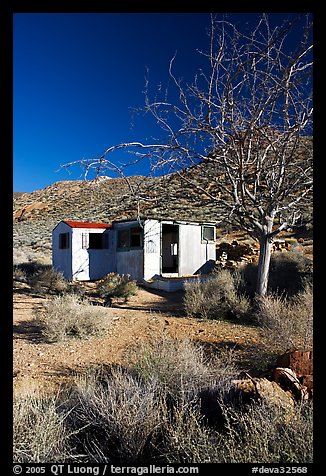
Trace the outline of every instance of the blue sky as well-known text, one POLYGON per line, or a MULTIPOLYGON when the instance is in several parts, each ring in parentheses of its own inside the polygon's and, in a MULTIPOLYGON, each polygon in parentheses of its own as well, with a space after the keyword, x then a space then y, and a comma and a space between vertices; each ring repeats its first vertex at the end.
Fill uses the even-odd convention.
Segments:
MULTIPOLYGON (((60 165, 86 158, 98 156, 110 146, 123 142, 136 141, 150 141, 152 136, 157 136, 157 127, 146 117, 132 115, 132 109, 144 106, 144 88, 146 71, 148 67, 150 84, 153 89, 168 81, 168 68, 170 60, 177 50, 175 65, 176 75, 192 79, 201 61, 196 49, 208 49, 207 29, 210 23, 210 13, 15 13, 14 18, 14 103, 13 108, 14 130, 14 191, 32 191, 43 188, 59 180, 82 179, 82 168, 75 167, 68 172, 60 169, 60 165)), ((255 14, 230 14, 230 20, 237 22, 250 21, 255 14)), ((289 14, 274 14, 274 22, 280 22, 289 14)), ((140 168, 132 173, 145 172, 140 168)))

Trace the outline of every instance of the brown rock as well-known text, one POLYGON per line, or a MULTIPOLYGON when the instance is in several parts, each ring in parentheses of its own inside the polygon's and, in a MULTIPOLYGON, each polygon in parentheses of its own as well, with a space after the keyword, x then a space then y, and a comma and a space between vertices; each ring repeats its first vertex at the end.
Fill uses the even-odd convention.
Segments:
POLYGON ((266 378, 257 378, 256 381, 256 386, 258 395, 260 400, 264 401, 268 406, 275 406, 283 409, 288 411, 292 411, 294 407, 294 400, 289 392, 284 391, 276 382, 267 380, 266 378))
POLYGON ((296 400, 304 400, 309 398, 308 391, 307 387, 302 384, 293 370, 289 368, 276 368, 273 372, 273 379, 282 389, 286 391, 290 391, 296 400))
POLYGON ((261 400, 269 406, 276 406, 288 411, 292 411, 294 406, 294 400, 290 392, 284 391, 275 381, 270 381, 263 377, 264 378, 248 378, 241 380, 233 380, 232 383, 231 392, 232 396, 238 396, 245 403, 251 400, 261 400))

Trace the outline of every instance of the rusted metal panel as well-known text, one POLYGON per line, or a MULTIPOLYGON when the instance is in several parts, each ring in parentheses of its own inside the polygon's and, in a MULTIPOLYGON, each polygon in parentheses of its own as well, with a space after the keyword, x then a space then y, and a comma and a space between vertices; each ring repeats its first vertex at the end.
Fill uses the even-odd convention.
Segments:
POLYGON ((313 375, 313 351, 303 351, 295 350, 297 351, 287 352, 279 357, 277 361, 277 366, 282 367, 287 367, 293 370, 299 378, 305 375, 313 375))

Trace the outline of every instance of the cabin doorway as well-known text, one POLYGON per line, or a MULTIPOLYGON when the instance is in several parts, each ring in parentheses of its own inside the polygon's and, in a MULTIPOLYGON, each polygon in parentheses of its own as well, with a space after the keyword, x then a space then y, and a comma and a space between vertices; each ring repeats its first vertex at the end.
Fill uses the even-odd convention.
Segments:
POLYGON ((174 274, 178 273, 179 263, 178 264, 179 250, 179 226, 171 224, 162 224, 162 273, 169 273, 174 274))

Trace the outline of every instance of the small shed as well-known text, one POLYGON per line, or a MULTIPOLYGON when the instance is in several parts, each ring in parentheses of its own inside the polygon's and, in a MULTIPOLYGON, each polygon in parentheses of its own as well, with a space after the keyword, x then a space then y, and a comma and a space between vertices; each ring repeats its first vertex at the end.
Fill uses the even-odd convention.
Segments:
POLYGON ((53 229, 52 236, 52 262, 55 269, 61 272, 67 280, 93 280, 100 279, 111 271, 113 266, 112 259, 112 254, 109 247, 111 224, 70 221, 62 221, 53 229))
POLYGON ((215 227, 213 223, 203 223, 149 218, 114 221, 110 224, 89 223, 64 221, 59 223, 53 230, 53 264, 54 268, 61 271, 68 280, 96 280, 111 272, 116 272, 120 274, 128 274, 134 279, 140 282, 144 282, 159 277, 172 278, 204 274, 210 271, 216 260, 215 239, 215 227))

